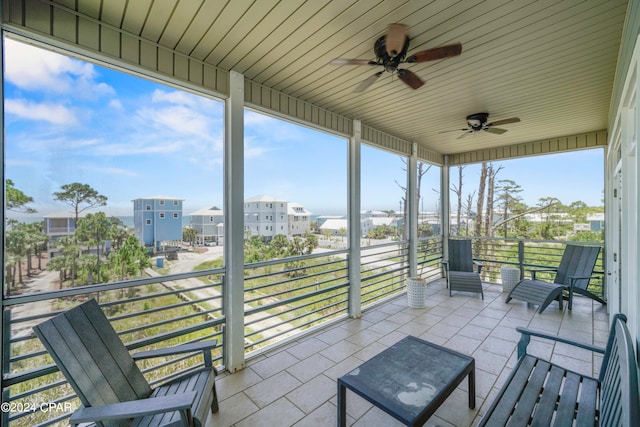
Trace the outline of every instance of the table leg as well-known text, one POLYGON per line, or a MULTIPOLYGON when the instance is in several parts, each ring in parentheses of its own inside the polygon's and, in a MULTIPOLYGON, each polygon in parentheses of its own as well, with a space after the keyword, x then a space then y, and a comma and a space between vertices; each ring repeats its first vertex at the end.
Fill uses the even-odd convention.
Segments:
POLYGON ((337 398, 338 414, 337 427, 346 427, 346 387, 338 380, 338 389, 337 398))
POLYGON ((471 409, 475 409, 475 366, 472 366, 472 368, 469 374, 468 378, 468 382, 469 396, 468 395, 469 403, 469 408, 471 409))

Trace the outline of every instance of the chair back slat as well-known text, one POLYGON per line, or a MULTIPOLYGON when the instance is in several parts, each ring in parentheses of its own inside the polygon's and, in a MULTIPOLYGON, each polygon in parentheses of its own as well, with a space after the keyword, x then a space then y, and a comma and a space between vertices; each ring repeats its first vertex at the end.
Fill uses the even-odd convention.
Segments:
MULTIPOLYGON (((594 246, 567 245, 560 262, 554 283, 569 286, 571 283, 571 277, 588 277, 592 275, 600 251, 600 247, 594 246)), ((589 279, 582 279, 574 282, 574 287, 586 289, 589 283, 589 279)))
POLYGON ((96 406, 145 398, 151 393, 151 388, 108 320, 94 299, 93 299, 34 327, 34 331, 50 354, 71 385, 84 406, 96 406))
POLYGON ((626 319, 623 315, 616 315, 611 331, 605 354, 603 358, 600 376, 601 392, 600 420, 599 425, 604 427, 625 426, 635 426, 640 425, 640 400, 638 388, 638 367, 636 362, 633 341, 628 330, 625 325, 626 319))
POLYGON ((471 240, 461 239, 450 239, 448 242, 448 257, 449 269, 450 271, 469 272, 473 272, 473 258, 471 240))

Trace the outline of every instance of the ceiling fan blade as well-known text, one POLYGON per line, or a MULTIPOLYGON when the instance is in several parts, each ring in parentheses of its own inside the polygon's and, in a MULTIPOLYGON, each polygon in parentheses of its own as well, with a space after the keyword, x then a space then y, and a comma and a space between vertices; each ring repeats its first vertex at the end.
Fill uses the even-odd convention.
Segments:
POLYGON ((381 76, 384 71, 380 71, 364 80, 352 91, 355 93, 359 93, 364 91, 370 86, 381 76))
POLYGON ((337 65, 376 65, 378 64, 374 61, 363 59, 354 59, 340 58, 336 58, 331 61, 330 64, 337 65))
POLYGON ((387 52, 391 57, 395 57, 398 53, 402 52, 404 45, 406 40, 408 27, 402 24, 390 24, 387 29, 385 40, 385 43, 387 52))
POLYGON ((474 132, 471 130, 467 131, 466 131, 459 136, 458 135, 457 139, 461 139, 474 132))
POLYGON ((489 128, 485 128, 484 130, 490 133, 496 134, 500 135, 505 133, 506 131, 507 133, 507 129, 498 128, 492 127, 487 127, 489 128))
POLYGON ((502 125, 507 124, 520 122, 520 119, 516 117, 512 118, 510 118, 496 121, 488 124, 488 126, 502 125))
POLYGON ((462 47, 461 43, 456 43, 458 44, 449 45, 431 49, 418 52, 412 55, 406 59, 406 62, 413 63, 418 63, 446 58, 453 57, 460 55, 462 51, 462 47))
POLYGON ((424 81, 419 78, 416 74, 409 70, 405 69, 400 69, 402 70, 398 70, 398 75, 400 79, 414 90, 419 88, 424 85, 424 81))
POLYGON ((465 129, 456 129, 443 131, 437 132, 441 134, 443 133, 458 132, 467 132, 472 130, 468 128, 463 128, 465 129))

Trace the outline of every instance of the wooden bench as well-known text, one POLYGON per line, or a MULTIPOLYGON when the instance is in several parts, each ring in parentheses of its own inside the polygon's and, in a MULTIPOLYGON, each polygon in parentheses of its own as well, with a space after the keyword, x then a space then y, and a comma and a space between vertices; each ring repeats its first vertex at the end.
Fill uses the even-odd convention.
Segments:
POLYGON ((521 337, 518 346, 518 363, 481 420, 478 426, 621 426, 625 427, 640 426, 640 409, 638 385, 638 369, 632 340, 626 325, 626 316, 617 313, 613 321, 606 349, 580 343, 559 337, 518 327, 521 337), (527 346, 532 336, 547 339, 604 354, 599 376, 595 378, 580 374, 540 358, 527 354, 527 346))

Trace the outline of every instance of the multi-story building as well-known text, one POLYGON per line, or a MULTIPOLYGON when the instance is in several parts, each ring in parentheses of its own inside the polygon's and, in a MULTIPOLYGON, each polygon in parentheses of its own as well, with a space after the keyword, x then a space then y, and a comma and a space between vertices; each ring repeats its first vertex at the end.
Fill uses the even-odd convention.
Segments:
POLYGON ((196 230, 197 238, 197 243, 202 244, 207 244, 212 243, 218 245, 222 245, 224 240, 224 212, 219 208, 215 206, 209 208, 203 208, 193 212, 190 215, 190 226, 196 230))
POLYGON ((276 235, 280 234, 288 236, 305 234, 311 228, 310 223, 311 213, 299 204, 294 202, 289 202, 285 200, 266 195, 261 195, 246 199, 244 205, 244 212, 245 220, 244 227, 246 236, 261 235, 267 240, 271 239, 276 235))
MULTIPOLYGON (((64 237, 73 235, 76 228, 76 222, 73 214, 68 212, 61 212, 57 213, 52 213, 43 216, 43 232, 49 236, 47 247, 48 256, 51 258, 55 257, 60 251, 56 245, 57 241, 64 237)), ((86 213, 81 213, 80 218, 84 217, 86 213)))
POLYGON ((306 233, 311 231, 311 212, 298 203, 294 202, 287 203, 288 223, 288 236, 305 235, 306 233))
POLYGON ((179 244, 182 240, 182 199, 163 196, 153 196, 133 200, 134 206, 134 235, 145 247, 152 247, 156 250, 160 250, 163 246, 170 246, 179 244))

